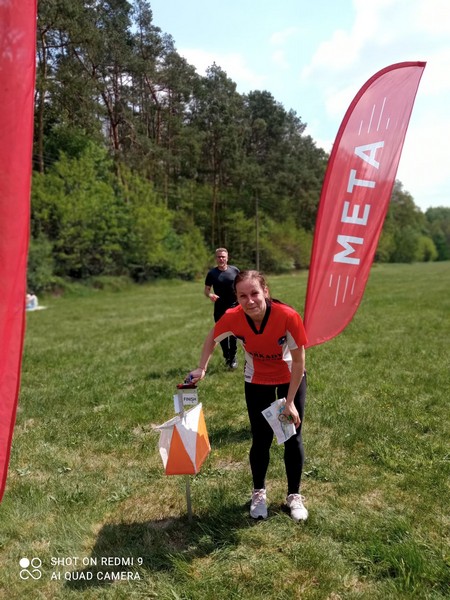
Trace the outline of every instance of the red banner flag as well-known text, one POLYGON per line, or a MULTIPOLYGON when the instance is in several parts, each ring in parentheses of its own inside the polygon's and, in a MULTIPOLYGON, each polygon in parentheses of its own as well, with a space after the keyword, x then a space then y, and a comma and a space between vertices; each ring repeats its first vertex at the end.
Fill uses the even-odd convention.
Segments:
POLYGON ((406 62, 392 65, 378 72, 361 88, 348 109, 337 135, 330 157, 320 199, 315 231, 306 298, 304 317, 309 346, 320 344, 336 336, 348 325, 356 311, 362 298, 391 196, 404 141, 418 87, 426 62, 406 62))
POLYGON ((25 321, 26 274, 29 234, 29 216, 34 97, 36 33, 36 0, 0 0, 0 293, 0 501, 3 496, 6 480, 18 397, 25 321))

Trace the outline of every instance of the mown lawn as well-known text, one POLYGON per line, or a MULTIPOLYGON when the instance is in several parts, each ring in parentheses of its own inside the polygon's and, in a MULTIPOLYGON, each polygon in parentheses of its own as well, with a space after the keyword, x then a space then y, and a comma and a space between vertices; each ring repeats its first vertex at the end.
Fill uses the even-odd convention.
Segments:
MULTIPOLYGON (((191 523, 186 516, 185 477, 165 477, 152 425, 172 418, 175 387, 197 363, 203 338, 212 324, 212 307, 202 295, 203 282, 163 282, 145 286, 42 299, 48 310, 28 314, 20 400, 6 491, 0 510, 0 597, 11 599, 136 599, 186 600, 397 599, 437 599, 449 597, 449 453, 448 400, 450 396, 450 263, 374 266, 360 310, 345 331, 335 339, 307 351, 309 391, 304 430, 307 459, 302 489, 311 516, 305 524, 295 525, 281 507, 286 491, 281 447, 274 445, 268 481, 270 519, 254 524, 247 515, 251 481, 248 463, 249 438, 241 372, 226 372, 218 350, 200 389, 212 450, 199 475, 190 478, 194 518, 191 523), (40 578, 21 579, 21 558, 39 559, 40 578)), ((307 274, 269 277, 272 294, 303 311, 307 274)))

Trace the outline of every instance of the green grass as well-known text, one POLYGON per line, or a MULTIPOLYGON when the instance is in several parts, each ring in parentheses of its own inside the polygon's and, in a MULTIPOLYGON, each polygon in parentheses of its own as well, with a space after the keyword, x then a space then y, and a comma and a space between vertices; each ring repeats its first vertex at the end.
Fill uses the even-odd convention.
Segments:
MULTIPOLYGON (((203 283, 172 282, 42 299, 49 309, 28 315, 21 393, 6 492, 0 508, 0 599, 133 599, 188 600, 395 599, 438 599, 447 597, 449 582, 449 471, 448 428, 450 313, 450 263, 374 266, 362 304, 352 322, 339 337, 307 351, 309 389, 304 431, 307 458, 302 488, 311 517, 305 524, 295 525, 281 507, 286 489, 281 447, 274 445, 268 480, 270 519, 253 524, 247 515, 251 481, 248 463, 249 438, 241 373, 224 371, 219 349, 199 390, 213 450, 199 473, 190 479, 194 517, 191 523, 186 516, 185 477, 165 477, 151 425, 172 417, 175 386, 198 361, 202 341, 212 323, 212 308, 202 295, 203 283), (20 580, 19 559, 37 557, 43 562, 40 580, 20 580), (139 574, 139 581, 107 581, 104 577, 121 570, 139 574), (107 559, 128 563, 123 567, 100 564, 107 559)), ((272 293, 303 311, 307 275, 270 277, 272 293)))

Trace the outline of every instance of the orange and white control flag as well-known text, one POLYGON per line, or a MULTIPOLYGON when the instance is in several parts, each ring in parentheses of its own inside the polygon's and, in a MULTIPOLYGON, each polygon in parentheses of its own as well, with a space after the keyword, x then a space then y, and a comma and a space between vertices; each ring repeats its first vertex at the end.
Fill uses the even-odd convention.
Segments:
POLYGON ((176 417, 155 428, 160 431, 159 450, 165 469, 166 475, 197 474, 210 451, 210 445, 201 403, 200 403, 182 415, 176 417))

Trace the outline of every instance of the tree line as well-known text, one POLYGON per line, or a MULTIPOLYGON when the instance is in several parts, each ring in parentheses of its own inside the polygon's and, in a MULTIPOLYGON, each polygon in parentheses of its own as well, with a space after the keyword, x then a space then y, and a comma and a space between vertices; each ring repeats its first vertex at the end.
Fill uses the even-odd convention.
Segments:
MULTIPOLYGON (((29 284, 36 291, 51 287, 64 278, 84 279, 105 275, 124 275, 140 282, 159 277, 193 278, 204 271, 216 246, 227 246, 233 261, 243 267, 257 266, 266 271, 278 272, 308 267, 319 196, 329 156, 305 133, 306 125, 294 110, 288 110, 265 89, 239 94, 235 84, 218 64, 212 64, 203 77, 177 52, 174 39, 154 24, 150 1, 146 0, 41 0, 38 4, 34 143, 29 284)), ((412 196, 397 181, 376 258, 380 261, 444 260, 450 258, 450 209, 431 209, 424 214, 415 206, 412 196)))

